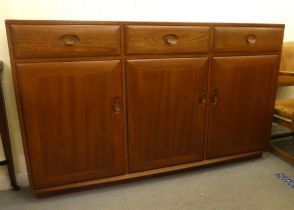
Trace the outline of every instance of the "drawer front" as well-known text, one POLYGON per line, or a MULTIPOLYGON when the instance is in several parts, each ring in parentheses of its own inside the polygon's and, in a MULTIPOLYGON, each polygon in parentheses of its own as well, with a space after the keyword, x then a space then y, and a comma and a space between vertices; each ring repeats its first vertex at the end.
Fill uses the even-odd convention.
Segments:
POLYGON ((120 26, 110 25, 11 25, 11 31, 14 54, 16 58, 32 58, 65 57, 87 57, 116 55, 120 55, 120 26))
POLYGON ((282 44, 283 36, 283 29, 281 28, 252 27, 251 27, 214 27, 214 52, 264 52, 262 51, 271 52, 276 52, 280 50, 282 44))
POLYGON ((175 54, 203 53, 207 53, 209 49, 209 40, 210 28, 205 26, 126 26, 126 54, 175 54))

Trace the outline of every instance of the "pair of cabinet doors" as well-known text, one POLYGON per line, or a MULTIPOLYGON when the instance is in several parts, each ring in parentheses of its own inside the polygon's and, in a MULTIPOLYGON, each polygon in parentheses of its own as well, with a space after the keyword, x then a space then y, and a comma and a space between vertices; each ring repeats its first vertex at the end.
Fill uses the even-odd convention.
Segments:
POLYGON ((35 189, 95 179, 179 164, 186 163, 264 149, 268 143, 273 98, 278 56, 271 55, 267 56, 244 56, 209 58, 205 57, 195 58, 144 59, 123 61, 119 60, 63 62, 33 63, 25 63, 17 64, 18 87, 21 103, 25 144, 33 183, 35 189))

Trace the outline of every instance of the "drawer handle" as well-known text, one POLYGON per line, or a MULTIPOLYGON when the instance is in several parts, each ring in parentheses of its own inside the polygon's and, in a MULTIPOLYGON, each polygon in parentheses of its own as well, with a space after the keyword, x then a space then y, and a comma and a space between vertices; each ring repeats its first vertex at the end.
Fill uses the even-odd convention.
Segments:
POLYGON ((164 36, 163 35, 163 39, 165 43, 165 44, 170 45, 176 45, 178 42, 178 38, 179 40, 178 36, 177 36, 173 34, 168 34, 164 36))
POLYGON ((214 89, 211 96, 211 101, 212 105, 217 105, 219 101, 219 91, 216 89, 214 89))
POLYGON ((117 114, 121 112, 121 105, 120 98, 119 97, 115 97, 113 100, 113 108, 112 106, 113 111, 117 114))
POLYGON ((66 35, 61 36, 59 39, 62 44, 66 46, 73 46, 79 42, 80 40, 80 38, 78 36, 70 34, 66 34, 66 35))
POLYGON ((257 37, 256 36, 252 34, 248 34, 246 37, 247 43, 250 44, 255 44, 257 40, 257 37))

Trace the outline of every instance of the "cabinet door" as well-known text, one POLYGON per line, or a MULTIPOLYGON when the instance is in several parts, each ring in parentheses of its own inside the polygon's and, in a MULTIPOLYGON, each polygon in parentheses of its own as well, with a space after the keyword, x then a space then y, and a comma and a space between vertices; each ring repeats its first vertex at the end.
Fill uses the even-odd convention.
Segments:
POLYGON ((180 58, 178 59, 161 59, 129 60, 127 63, 127 95, 128 117, 129 169, 132 172, 174 165, 202 160, 204 156, 204 134, 206 102, 206 98, 205 94, 207 86, 208 58, 180 58))
POLYGON ((28 154, 28 162, 30 166, 34 189, 65 184, 122 174, 125 170, 124 160, 123 123, 121 108, 122 99, 121 80, 121 61, 90 61, 88 62, 62 62, 17 64, 17 71, 23 115, 25 138, 28 154))
POLYGON ((211 98, 208 134, 208 158, 214 158, 229 155, 265 149, 269 145, 270 130, 272 119, 273 101, 277 72, 278 56, 256 56, 222 57, 213 59, 211 83, 211 98))

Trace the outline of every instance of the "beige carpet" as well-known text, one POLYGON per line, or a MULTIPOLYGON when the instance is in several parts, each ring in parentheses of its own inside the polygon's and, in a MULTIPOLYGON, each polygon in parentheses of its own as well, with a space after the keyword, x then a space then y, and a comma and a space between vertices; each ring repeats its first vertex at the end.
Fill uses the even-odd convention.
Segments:
POLYGON ((228 164, 215 167, 200 169, 184 173, 156 178, 119 185, 101 188, 42 199, 37 199, 31 194, 27 188, 23 189, 19 192, 5 191, 0 192, 0 209, 10 210, 71 210, 80 209, 85 210, 89 209, 102 210, 199 210, 222 209, 227 210, 231 209, 236 210, 240 209, 249 210, 289 210, 294 210, 294 188, 289 187, 286 183, 278 179, 274 174, 281 172, 294 179, 294 167, 281 160, 275 156, 269 153, 265 153, 262 158, 228 164))

